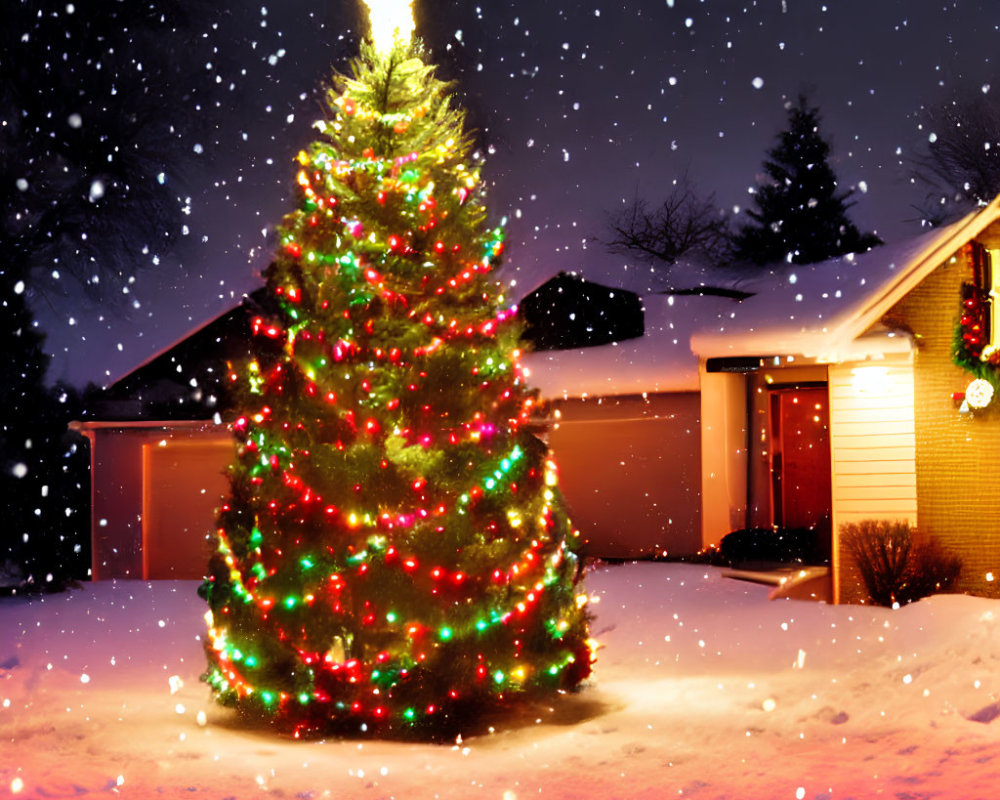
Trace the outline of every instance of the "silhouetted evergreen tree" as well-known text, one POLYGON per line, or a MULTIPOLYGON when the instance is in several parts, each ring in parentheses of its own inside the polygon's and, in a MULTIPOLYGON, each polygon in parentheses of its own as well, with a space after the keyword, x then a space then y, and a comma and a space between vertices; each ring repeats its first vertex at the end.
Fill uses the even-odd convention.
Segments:
POLYGON ((746 211, 752 222, 742 227, 735 239, 737 259, 761 265, 788 261, 799 264, 814 263, 847 253, 864 252, 882 242, 874 233, 862 233, 847 216, 851 191, 839 191, 836 175, 828 162, 831 145, 820 136, 818 108, 810 107, 805 96, 800 96, 795 104, 788 104, 788 128, 779 135, 777 145, 768 151, 763 168, 769 180, 758 187, 753 197, 756 208, 746 211))
POLYGON ((0 538, 0 587, 49 588, 86 575, 89 532, 87 460, 83 440, 66 432, 78 398, 73 390, 45 385, 44 338, 33 322, 32 306, 41 295, 70 294, 64 278, 72 277, 95 297, 120 298, 130 276, 155 255, 164 253, 182 234, 185 202, 178 196, 181 162, 195 150, 194 130, 207 130, 216 87, 206 66, 216 52, 207 36, 215 11, 203 0, 153 0, 144 3, 98 0, 83 7, 60 0, 12 0, 4 4, 0 38, 0 348, 0 499, 6 516, 0 538))
POLYGON ((44 380, 47 358, 42 349, 44 338, 33 326, 21 286, 0 284, 0 365, 0 505, 4 512, 3 532, 0 536, 0 591, 30 591, 59 589, 71 580, 87 576, 89 515, 88 453, 81 436, 67 431, 67 422, 80 410, 78 393, 66 387, 46 387, 44 380))

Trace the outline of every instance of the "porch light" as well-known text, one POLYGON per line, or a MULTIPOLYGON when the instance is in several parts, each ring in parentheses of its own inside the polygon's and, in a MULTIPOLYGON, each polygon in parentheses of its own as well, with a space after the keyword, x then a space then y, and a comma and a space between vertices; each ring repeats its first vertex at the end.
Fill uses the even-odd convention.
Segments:
POLYGON ((890 377, 887 367, 877 366, 863 366, 852 369, 851 386, 858 395, 878 395, 887 393, 890 386, 890 377))

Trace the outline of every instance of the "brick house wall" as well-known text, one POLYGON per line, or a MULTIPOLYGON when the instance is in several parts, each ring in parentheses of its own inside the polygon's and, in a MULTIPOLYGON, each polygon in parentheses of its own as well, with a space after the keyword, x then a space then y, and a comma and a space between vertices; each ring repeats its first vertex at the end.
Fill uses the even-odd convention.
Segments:
POLYGON ((958 410, 951 394, 963 391, 973 377, 952 362, 952 343, 961 307, 961 286, 972 279, 972 265, 965 249, 941 265, 893 307, 883 320, 887 325, 912 330, 917 346, 914 362, 914 413, 918 532, 937 540, 946 550, 962 557, 963 567, 956 590, 983 595, 1000 597, 1000 581, 986 581, 987 572, 1000 579, 1000 413, 996 408, 975 418, 958 410))

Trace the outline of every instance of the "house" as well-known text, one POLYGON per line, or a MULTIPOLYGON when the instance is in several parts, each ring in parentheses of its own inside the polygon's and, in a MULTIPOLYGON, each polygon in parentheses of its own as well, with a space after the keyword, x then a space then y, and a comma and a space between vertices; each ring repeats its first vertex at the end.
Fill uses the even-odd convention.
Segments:
MULTIPOLYGON (((84 419, 72 425, 89 439, 91 454, 92 578, 199 579, 209 556, 209 539, 216 509, 227 490, 225 471, 235 452, 226 417, 230 407, 227 364, 248 360, 253 352, 262 359, 277 358, 281 352, 280 341, 252 335, 255 327, 272 312, 265 290, 260 288, 233 308, 200 327, 112 384, 84 419)), ((574 341, 608 341, 642 334, 642 313, 638 297, 632 293, 600 286, 570 275, 561 275, 542 285, 534 298, 532 329, 543 346, 568 342, 565 331, 553 332, 567 303, 585 306, 577 322, 569 327, 574 341)))
POLYGON ((684 553, 716 546, 731 530, 775 527, 811 529, 831 557, 828 587, 815 593, 840 603, 862 599, 860 576, 840 540, 841 525, 869 519, 906 521, 964 562, 957 589, 980 594, 997 594, 994 576, 1000 575, 1000 494, 992 490, 993 465, 1000 462, 1000 427, 989 400, 1000 381, 999 357, 985 363, 1000 341, 1000 229, 1000 198, 952 225, 860 255, 807 266, 785 265, 740 285, 751 296, 727 306, 712 298, 672 298, 689 304, 682 322, 647 326, 647 338, 629 351, 627 343, 586 352, 533 354, 528 360, 545 395, 554 399, 560 421, 550 440, 562 465, 564 487, 588 534, 601 551, 684 553), (625 452, 655 454, 657 490, 640 484, 649 474, 627 462, 625 452), (590 506, 618 470, 627 473, 601 517, 590 506), (653 426, 665 418, 695 432, 683 442, 653 426), (567 453, 583 452, 593 438, 587 469, 579 470, 567 453), (643 508, 643 498, 656 496, 658 528, 643 508), (698 509, 676 530, 669 523, 694 505, 698 509), (687 353, 677 347, 677 329, 686 332, 687 353), (562 430, 568 427, 578 439, 567 448, 562 430), (616 450, 606 443, 615 428, 621 431, 616 450), (698 467, 693 480, 690 459, 695 451, 698 467), (639 424, 640 407, 651 420, 639 424))
POLYGON ((1000 461, 1000 429, 992 409, 981 407, 998 382, 998 370, 978 357, 1000 343, 1000 270, 1000 197, 958 222, 907 241, 829 263, 783 269, 762 285, 721 324, 701 327, 691 338, 691 351, 698 357, 701 404, 703 547, 717 542, 729 529, 758 525, 811 526, 830 538, 833 601, 846 603, 862 596, 857 573, 839 538, 842 525, 867 519, 904 520, 963 560, 958 590, 993 595, 993 577, 1000 567, 1000 494, 993 490, 992 466, 1000 461), (982 395, 964 397, 973 380, 986 377, 988 383, 972 385, 982 395), (956 365, 956 352, 975 351, 963 357, 966 367, 956 365))
MULTIPOLYGON (((83 419, 70 425, 89 439, 91 458, 91 579, 136 578, 200 579, 209 554, 208 538, 214 514, 227 487, 224 470, 233 453, 232 436, 219 411, 228 405, 226 364, 250 356, 253 326, 267 310, 265 294, 260 290, 116 381, 83 419)), ((272 340, 257 336, 253 346, 258 349, 272 340)), ((263 357, 277 357, 280 350, 275 344, 263 357)))
MULTIPOLYGON (((733 529, 774 526, 811 529, 830 556, 831 568, 821 595, 842 603, 860 598, 858 574, 840 544, 841 525, 868 519, 906 520, 964 560, 958 589, 993 594, 1000 568, 1000 492, 992 491, 992 468, 1000 459, 1000 426, 987 397, 998 384, 990 355, 1000 344, 1000 282, 991 266, 1000 263, 1000 198, 949 226, 860 255, 809 266, 784 265, 745 281, 726 296, 708 293, 649 294, 642 300, 644 335, 595 347, 533 352, 525 358, 530 380, 550 403, 553 419, 548 439, 560 465, 562 486, 593 555, 623 558, 690 554, 718 544, 733 529)), ((94 576, 191 577, 183 570, 199 568, 212 510, 226 488, 220 472, 231 451, 224 425, 205 407, 200 418, 157 420, 124 405, 121 419, 112 415, 80 424, 94 445, 94 576)), ((136 402, 141 388, 182 366, 175 347, 115 386, 120 403, 136 402)), ((174 395, 190 407, 208 375, 174 384, 174 395)), ((204 355, 227 340, 213 322, 194 350, 204 355)), ((250 306, 242 312, 245 337, 256 312, 250 306)))

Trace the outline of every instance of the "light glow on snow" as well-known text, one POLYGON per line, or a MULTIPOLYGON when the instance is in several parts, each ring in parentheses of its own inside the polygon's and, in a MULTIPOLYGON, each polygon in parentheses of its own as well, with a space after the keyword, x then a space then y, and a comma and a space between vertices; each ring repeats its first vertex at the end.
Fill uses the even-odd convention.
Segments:
POLYGON ((5 698, 0 716, 4 755, 0 763, 0 786, 19 796, 44 796, 105 797, 124 785, 137 797, 193 796, 252 797, 264 790, 282 796, 320 797, 331 784, 343 800, 372 796, 460 798, 595 797, 629 797, 679 797, 678 789, 697 785, 705 797, 790 797, 802 786, 808 798, 893 796, 901 786, 914 796, 991 797, 1000 763, 996 750, 1000 684, 1000 600, 953 595, 935 596, 896 610, 768 599, 769 587, 724 578, 720 569, 684 564, 638 563, 600 568, 587 575, 585 587, 602 647, 596 677, 585 689, 480 732, 469 732, 451 745, 342 739, 295 741, 238 725, 224 709, 215 709, 199 676, 203 666, 203 605, 192 581, 122 581, 93 583, 63 594, 8 599, 1 607, 0 674, 5 698), (92 681, 84 692, 78 679, 85 668, 92 681), (109 655, 95 660, 95 641, 109 655), (123 775, 124 763, 143 766, 123 775))

